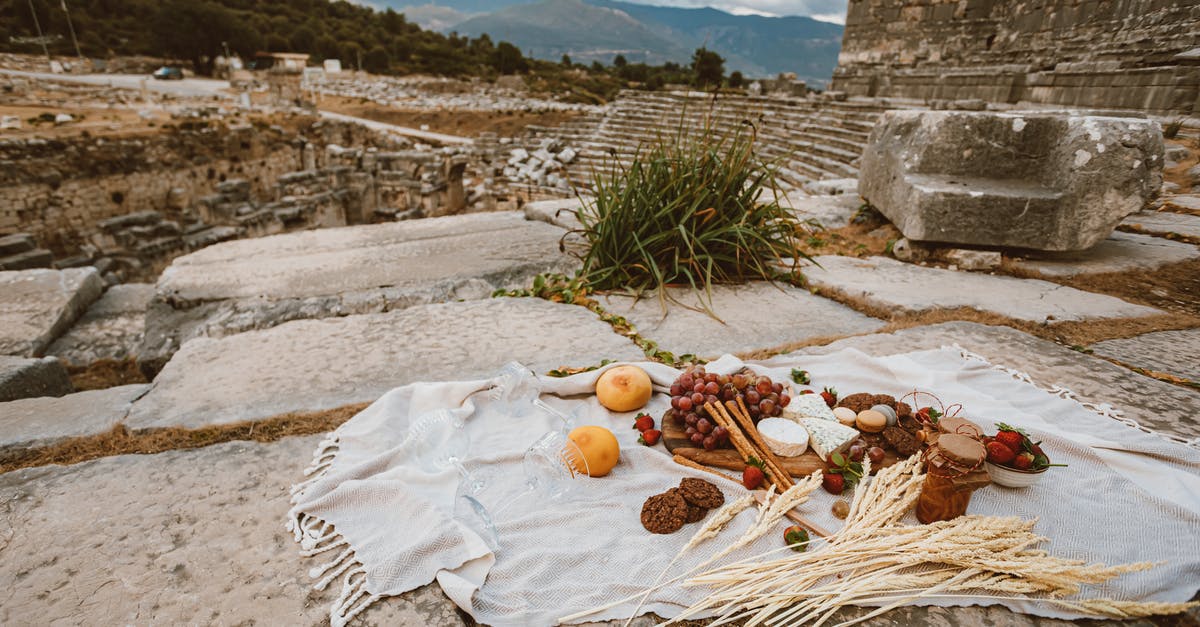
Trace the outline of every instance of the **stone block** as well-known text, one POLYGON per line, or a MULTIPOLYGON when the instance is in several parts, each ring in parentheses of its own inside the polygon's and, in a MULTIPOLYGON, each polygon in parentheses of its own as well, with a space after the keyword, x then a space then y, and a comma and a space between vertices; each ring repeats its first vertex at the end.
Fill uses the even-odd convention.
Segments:
POLYGON ((42 269, 0 272, 0 355, 41 356, 50 343, 68 329, 90 304, 100 297, 103 290, 103 282, 94 267, 59 270, 42 269))
POLYGON ((1097 354, 1114 359, 1130 366, 1163 373, 1182 378, 1200 384, 1200 329, 1179 330, 1154 332, 1134 337, 1102 341, 1089 347, 1097 354))
POLYGON ((34 250, 36 247, 36 243, 32 235, 25 233, 18 233, 0 237, 0 257, 10 256, 25 252, 34 250))
POLYGON ((51 357, 39 358, 28 358, 0 355, 0 403, 26 398, 48 396, 60 396, 71 393, 74 389, 65 368, 57 359, 51 357))
POLYGON ((1067 278, 1080 275, 1153 270, 1166 265, 1200 259, 1200 249, 1190 244, 1137 233, 1114 232, 1110 237, 1095 246, 1084 251, 1056 253, 1044 252, 1032 253, 1012 260, 1012 266, 1027 271, 1032 271, 1046 277, 1067 278))
POLYGON ((148 389, 149 385, 140 384, 66 394, 58 397, 27 398, 0 404, 0 459, 19 450, 50 445, 68 438, 96 435, 106 432, 124 419, 133 401, 148 389))
POLYGON ((123 284, 110 287, 101 298, 92 305, 77 323, 47 349, 47 354, 57 357, 71 366, 85 366, 102 359, 121 360, 135 356, 141 342, 144 326, 146 309, 154 294, 154 286, 150 284, 123 284))
POLYGON ((963 270, 976 271, 992 270, 1000 266, 1002 259, 1001 253, 994 251, 984 251, 964 249, 952 249, 944 253, 945 260, 963 270))
POLYGON ((1039 113, 984 113, 949 111, 887 111, 872 131, 862 159, 859 192, 912 240, 1056 251, 1084 250, 1105 239, 1124 217, 1141 209, 1162 185, 1163 142, 1158 124, 1150 120, 1039 113))

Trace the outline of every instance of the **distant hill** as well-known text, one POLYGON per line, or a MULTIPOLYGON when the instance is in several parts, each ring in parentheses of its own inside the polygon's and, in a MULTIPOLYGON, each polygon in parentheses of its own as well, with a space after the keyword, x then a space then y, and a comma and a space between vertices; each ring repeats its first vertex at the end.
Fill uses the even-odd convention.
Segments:
POLYGON ((614 0, 493 0, 428 0, 438 7, 472 15, 451 26, 443 16, 431 17, 430 6, 403 7, 404 0, 386 0, 413 21, 428 28, 474 36, 486 33, 494 40, 508 40, 532 56, 556 61, 565 53, 578 62, 610 61, 619 53, 632 62, 661 63, 665 61, 688 62, 696 47, 706 46, 726 58, 726 71, 738 70, 749 76, 765 76, 791 71, 812 84, 827 83, 836 64, 843 26, 798 16, 772 18, 753 15, 735 15, 711 8, 693 9, 644 5, 614 0))

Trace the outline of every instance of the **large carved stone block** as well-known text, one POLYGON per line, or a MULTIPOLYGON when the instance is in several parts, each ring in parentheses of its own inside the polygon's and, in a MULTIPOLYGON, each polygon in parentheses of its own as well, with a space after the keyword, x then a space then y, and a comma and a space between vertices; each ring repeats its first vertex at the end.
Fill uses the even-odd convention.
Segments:
POLYGON ((875 125, 861 160, 859 193, 886 216, 911 240, 1056 251, 1085 250, 1105 239, 1125 217, 1137 211, 1162 187, 1163 145, 1160 126, 1151 120, 1029 112, 1015 113, 945 111, 889 111, 875 125))

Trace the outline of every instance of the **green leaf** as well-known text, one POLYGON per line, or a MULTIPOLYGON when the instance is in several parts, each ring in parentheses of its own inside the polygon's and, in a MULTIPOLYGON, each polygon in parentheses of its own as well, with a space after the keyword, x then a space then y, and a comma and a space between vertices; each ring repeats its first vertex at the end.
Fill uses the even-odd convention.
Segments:
POLYGON ((838 452, 835 452, 831 454, 830 458, 835 466, 840 467, 844 467, 846 464, 846 458, 838 452))

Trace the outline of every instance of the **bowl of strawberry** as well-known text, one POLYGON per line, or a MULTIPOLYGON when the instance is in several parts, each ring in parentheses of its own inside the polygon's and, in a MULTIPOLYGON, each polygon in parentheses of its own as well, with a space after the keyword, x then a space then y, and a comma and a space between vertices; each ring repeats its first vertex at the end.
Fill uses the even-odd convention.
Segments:
POLYGON ((1038 442, 1034 443, 1024 431, 1002 423, 997 423, 998 432, 993 436, 988 436, 983 439, 987 452, 986 465, 991 481, 1004 487, 1021 488, 1030 486, 1037 482, 1049 468, 1065 464, 1052 464, 1038 442))

